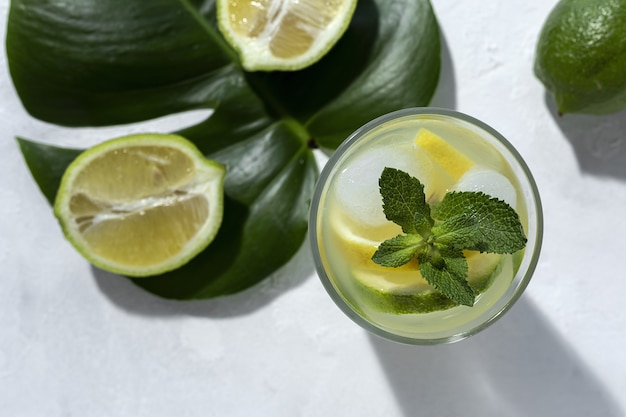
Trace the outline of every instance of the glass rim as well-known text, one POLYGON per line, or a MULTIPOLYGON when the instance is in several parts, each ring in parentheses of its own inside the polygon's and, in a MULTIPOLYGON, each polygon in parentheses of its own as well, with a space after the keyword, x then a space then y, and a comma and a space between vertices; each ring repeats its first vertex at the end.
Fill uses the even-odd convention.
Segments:
POLYGON ((354 322, 374 335, 397 342, 415 345, 430 345, 452 343, 469 337, 487 328, 505 314, 522 295, 529 283, 537 266, 543 241, 543 210, 538 188, 530 169, 519 152, 503 135, 486 123, 464 113, 449 109, 434 107, 413 107, 394 111, 375 118, 358 128, 343 141, 331 155, 321 171, 312 197, 308 224, 308 233, 317 274, 326 291, 337 306, 354 322), (528 214, 530 232, 532 223, 533 238, 531 250, 530 255, 524 254, 522 261, 512 280, 512 284, 522 275, 513 292, 503 305, 495 304, 479 316, 490 315, 482 321, 469 329, 447 336, 428 338, 416 338, 396 334, 375 325, 357 313, 339 293, 333 284, 324 267, 319 251, 317 234, 318 230, 317 222, 320 200, 329 177, 342 156, 358 140, 373 129, 386 123, 404 117, 417 115, 432 115, 443 116, 463 121, 483 130, 504 146, 520 169, 525 181, 524 186, 529 188, 531 197, 528 201, 532 206, 532 210, 528 214), (528 257, 528 262, 523 264, 528 257))

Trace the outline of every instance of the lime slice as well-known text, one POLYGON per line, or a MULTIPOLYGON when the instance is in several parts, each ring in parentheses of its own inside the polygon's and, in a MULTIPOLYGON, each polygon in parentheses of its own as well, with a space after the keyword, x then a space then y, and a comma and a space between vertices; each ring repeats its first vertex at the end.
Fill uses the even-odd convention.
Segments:
MULTIPOLYGON (((456 307, 455 303, 440 293, 424 279, 420 272, 417 261, 412 261, 398 268, 391 268, 378 265, 371 259, 379 244, 365 236, 362 230, 355 229, 343 218, 338 216, 331 218, 333 233, 337 234, 338 247, 341 257, 345 263, 349 265, 355 282, 355 289, 359 302, 364 304, 377 311, 395 314, 407 314, 426 313, 456 307)), ((468 266, 468 282, 477 294, 486 290, 502 269, 503 255, 470 251, 464 251, 468 266)), ((390 237, 402 231, 398 228, 397 233, 388 230, 386 235, 390 237)), ((397 226, 389 222, 390 228, 397 228, 397 226)))
POLYGON ((98 267, 113 272, 136 277, 154 275, 174 269, 184 264, 210 244, 221 224, 223 209, 223 186, 226 168, 215 161, 207 160, 192 143, 177 135, 144 134, 128 136, 107 141, 84 152, 68 166, 62 179, 54 206, 55 214, 60 222, 66 237, 85 258, 98 267))
POLYGON ((296 70, 309 66, 325 55, 347 29, 353 14, 357 1, 353 0, 217 0, 218 25, 220 30, 227 40, 239 53, 243 68, 250 71, 259 70, 296 70))
MULTIPOLYGON (((356 286, 360 299, 371 308, 382 312, 394 314, 408 314, 427 313, 451 308, 457 305, 427 283, 420 272, 416 261, 399 268, 370 267, 366 269, 354 269, 354 275, 356 279, 356 286)), ((466 251, 465 253, 468 264, 468 282, 477 294, 486 290, 501 270, 503 260, 503 256, 498 254, 490 254, 466 251)))

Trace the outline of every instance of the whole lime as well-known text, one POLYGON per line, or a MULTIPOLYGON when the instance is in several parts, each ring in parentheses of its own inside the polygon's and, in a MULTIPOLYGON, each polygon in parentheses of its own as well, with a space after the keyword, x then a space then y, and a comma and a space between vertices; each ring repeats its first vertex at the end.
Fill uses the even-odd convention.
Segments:
POLYGON ((554 96, 559 113, 607 114, 626 108, 626 0, 561 0, 550 13, 541 31, 538 41, 534 66, 535 74, 554 96))

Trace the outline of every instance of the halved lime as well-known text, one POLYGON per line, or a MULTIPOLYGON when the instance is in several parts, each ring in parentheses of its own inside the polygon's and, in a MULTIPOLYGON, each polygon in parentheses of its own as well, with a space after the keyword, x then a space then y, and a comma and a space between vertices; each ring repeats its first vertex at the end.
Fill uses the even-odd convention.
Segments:
POLYGON ((226 169, 217 162, 206 159, 192 143, 178 135, 140 134, 110 140, 87 150, 69 165, 62 179, 53 209, 62 227, 66 237, 85 258, 98 267, 113 272, 136 277, 159 274, 182 266, 212 242, 221 224, 223 211, 223 186, 226 169))
POLYGON ((346 30, 351 20, 357 1, 353 0, 217 0, 218 23, 220 30, 227 40, 239 53, 244 69, 251 71, 258 70, 297 70, 313 64, 328 52, 346 30))

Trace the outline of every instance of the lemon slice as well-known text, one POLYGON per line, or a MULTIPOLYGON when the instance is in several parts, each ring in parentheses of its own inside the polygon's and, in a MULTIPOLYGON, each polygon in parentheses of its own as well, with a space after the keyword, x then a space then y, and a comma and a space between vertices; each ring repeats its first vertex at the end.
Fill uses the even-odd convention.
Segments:
POLYGON ((429 200, 441 200, 447 191, 468 171, 475 165, 473 161, 447 142, 440 136, 433 132, 427 129, 421 128, 417 133, 413 142, 415 146, 416 151, 428 155, 434 163, 435 168, 432 173, 430 180, 433 184, 429 184, 430 188, 435 190, 429 200))
MULTIPOLYGON (((332 232, 337 235, 338 250, 342 260, 349 265, 354 281, 355 294, 357 302, 377 311, 393 314, 411 314, 426 313, 448 309, 458 305, 439 292, 424 279, 419 269, 418 261, 414 260, 398 268, 383 267, 375 263, 371 259, 378 246, 376 242, 354 232, 349 224, 343 222, 340 218, 332 219, 332 232)), ((463 251, 468 264, 468 282, 477 295, 484 292, 491 284, 496 276, 500 273, 504 259, 503 255, 473 251, 463 251)))
POLYGON ((465 172, 467 172, 474 164, 474 162, 447 142, 442 138, 433 132, 422 127, 418 132, 414 141, 415 145, 425 152, 430 158, 444 170, 446 174, 450 176, 453 182, 457 182, 465 172))
POLYGON ((113 272, 136 277, 159 274, 181 266, 206 247, 214 238, 221 223, 223 210, 223 185, 226 171, 224 166, 214 161, 206 159, 192 143, 177 135, 146 134, 128 136, 104 142, 82 153, 69 165, 62 179, 54 206, 55 214, 60 222, 66 237, 85 258, 98 267, 113 272))
MULTIPOLYGON (((354 271, 356 286, 359 296, 369 307, 382 312, 393 314, 411 314, 426 313, 448 309, 458 305, 443 295, 428 283, 421 274, 417 262, 413 261, 399 268, 372 267, 365 269, 358 269, 354 271)), ((468 264, 468 282, 477 294, 484 292, 491 284, 502 268, 503 256, 499 254, 483 253, 464 251, 468 264)))
POLYGON ((314 63, 327 53, 346 30, 353 14, 357 1, 353 0, 218 0, 217 9, 219 29, 228 41, 239 53, 244 69, 251 71, 260 70, 299 70, 314 63))

